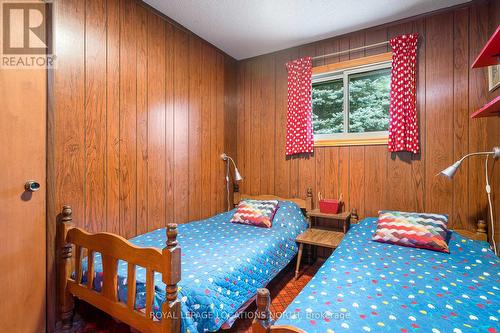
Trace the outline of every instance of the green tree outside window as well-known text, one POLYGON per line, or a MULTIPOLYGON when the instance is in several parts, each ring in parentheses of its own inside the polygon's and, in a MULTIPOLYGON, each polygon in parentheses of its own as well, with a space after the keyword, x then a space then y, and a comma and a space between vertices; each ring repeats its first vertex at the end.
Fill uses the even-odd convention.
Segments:
POLYGON ((349 111, 347 116, 348 120, 348 129, 344 128, 344 79, 337 79, 313 84, 312 94, 313 114, 313 128, 315 134, 356 133, 387 131, 389 122, 390 80, 390 68, 374 70, 361 73, 353 74, 347 76, 348 88, 349 111))

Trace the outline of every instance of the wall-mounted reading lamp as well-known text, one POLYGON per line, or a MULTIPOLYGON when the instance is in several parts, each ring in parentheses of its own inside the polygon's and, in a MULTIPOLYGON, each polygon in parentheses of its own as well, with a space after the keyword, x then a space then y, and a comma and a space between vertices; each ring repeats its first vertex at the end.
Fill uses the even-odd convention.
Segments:
POLYGON ((464 156, 457 161, 453 164, 440 172, 438 175, 442 175, 450 179, 452 179, 464 160, 470 157, 475 156, 486 156, 485 167, 486 191, 488 199, 489 209, 492 226, 491 228, 492 232, 491 237, 495 254, 497 254, 496 243, 494 237, 494 217, 492 205, 490 180, 488 172, 488 160, 491 155, 496 161, 500 156, 500 147, 493 147, 492 151, 486 152, 481 152, 471 153, 464 156))
POLYGON ((227 211, 231 210, 230 189, 230 162, 233 164, 234 168, 234 182, 238 182, 244 179, 243 178, 239 172, 239 171, 234 161, 230 156, 223 152, 220 156, 222 160, 226 161, 226 174, 225 178, 226 182, 227 200, 227 211))

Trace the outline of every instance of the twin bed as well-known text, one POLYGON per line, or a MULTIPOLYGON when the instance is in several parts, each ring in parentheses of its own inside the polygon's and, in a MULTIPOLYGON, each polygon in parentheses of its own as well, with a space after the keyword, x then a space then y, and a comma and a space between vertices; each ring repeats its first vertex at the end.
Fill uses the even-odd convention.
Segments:
POLYGON ((500 332, 500 261, 486 242, 470 239, 486 239, 482 224, 477 232, 451 232, 449 243, 450 254, 414 248, 375 242, 371 240, 377 225, 377 218, 368 218, 352 227, 340 245, 275 323, 271 320, 269 312, 269 291, 259 289, 257 318, 253 327, 253 333, 271 332, 278 333, 306 332, 310 333, 321 332, 428 332, 433 333, 500 332))
MULTIPOLYGON (((118 319, 143 332, 193 332, 213 331, 229 327, 240 312, 253 301, 258 289, 266 286, 295 256, 299 248, 294 239, 308 227, 304 212, 310 209, 312 204, 312 194, 309 190, 306 199, 284 199, 273 196, 257 196, 241 195, 242 198, 267 200, 272 199, 280 200, 271 228, 261 228, 248 225, 229 223, 234 211, 222 213, 205 220, 179 225, 170 225, 127 240, 110 233, 90 234, 73 226, 71 207, 64 206, 58 226, 59 252, 59 280, 60 310, 64 326, 70 328, 74 305, 73 296, 85 301, 118 319)), ((235 203, 239 201, 240 195, 236 192, 235 203)))
MULTIPOLYGON (((226 212, 205 220, 156 230, 128 240, 109 233, 89 234, 71 224, 71 208, 63 208, 58 228, 59 246, 59 287, 61 316, 66 327, 70 327, 73 308, 73 296, 85 301, 143 332, 193 332, 213 331, 229 327, 238 314, 257 296, 257 315, 252 332, 286 333, 291 332, 347 332, 351 330, 366 332, 462 332, 477 331, 495 333, 499 324, 500 314, 499 301, 500 261, 484 241, 472 240, 485 238, 484 224, 480 224, 477 232, 452 232, 449 244, 450 254, 373 242, 371 237, 376 227, 376 219, 369 218, 353 226, 337 249, 282 315, 274 322, 269 311, 269 292, 264 288, 297 254, 296 236, 308 227, 302 211, 312 208, 311 195, 309 190, 306 199, 281 200, 271 229, 228 223, 234 212, 226 212)), ((242 195, 243 199, 276 199, 272 196, 255 197, 242 195)), ((235 202, 240 201, 237 193, 235 202)))

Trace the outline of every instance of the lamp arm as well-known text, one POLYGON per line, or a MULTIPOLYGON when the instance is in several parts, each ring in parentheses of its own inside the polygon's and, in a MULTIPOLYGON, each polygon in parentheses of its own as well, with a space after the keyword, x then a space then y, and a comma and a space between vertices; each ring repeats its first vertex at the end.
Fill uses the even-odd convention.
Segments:
POLYGON ((235 169, 237 169, 236 165, 233 159, 229 156, 227 156, 228 160, 230 160, 233 165, 235 169))
POLYGON ((495 153, 494 151, 491 151, 487 152, 478 152, 470 153, 464 156, 459 160, 458 160, 460 163, 466 159, 467 158, 472 156, 483 155, 494 155, 495 153))
POLYGON ((223 160, 227 162, 226 167, 226 182, 227 202, 227 210, 229 211, 231 208, 230 197, 229 199, 230 191, 230 165, 229 160, 233 165, 235 170, 237 170, 236 164, 235 163, 233 159, 228 155, 224 153, 221 157, 222 157, 223 160))

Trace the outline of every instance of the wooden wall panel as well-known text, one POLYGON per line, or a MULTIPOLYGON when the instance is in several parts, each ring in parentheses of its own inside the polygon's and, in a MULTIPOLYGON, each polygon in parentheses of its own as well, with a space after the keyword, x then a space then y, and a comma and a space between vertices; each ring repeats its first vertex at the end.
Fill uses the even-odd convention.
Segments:
POLYGON ((339 178, 340 180, 339 163, 339 151, 340 151, 338 147, 330 147, 323 149, 325 150, 324 157, 324 175, 323 182, 324 192, 323 194, 325 198, 338 198, 340 195, 339 178))
POLYGON ((184 31, 177 29, 174 32, 174 42, 176 46, 174 53, 174 80, 175 84, 174 89, 174 171, 175 176, 174 180, 174 199, 176 203, 174 206, 174 217, 175 221, 180 221, 188 219, 189 198, 188 194, 189 186, 189 97, 189 57, 185 56, 189 54, 189 35, 184 31))
MULTIPOLYGON (((385 200, 386 196, 383 187, 387 181, 387 167, 388 155, 386 146, 365 146, 364 159, 364 183, 371 186, 364 186, 364 216, 375 216, 380 208, 385 206, 385 200)), ((377 28, 366 31, 365 36, 365 45, 368 45, 386 41, 388 37, 388 31, 384 28, 377 28)), ((373 55, 389 51, 387 46, 365 49, 365 56, 373 55)), ((356 204, 351 205, 357 208, 356 204)))
POLYGON ((120 156, 120 182, 119 186, 120 190, 120 234, 128 238, 134 235, 136 231, 137 201, 136 203, 137 191, 136 175, 137 169, 137 163, 136 159, 137 155, 137 83, 137 39, 136 32, 137 22, 136 9, 133 0, 125 0, 120 3, 120 119, 119 124, 120 138, 120 148, 119 152, 120 156))
MULTIPOLYGON (((83 1, 59 0, 57 5, 55 41, 58 64, 51 76, 51 141, 54 145, 53 162, 49 171, 50 179, 48 219, 54 221, 63 204, 73 205, 75 224, 94 232, 109 231, 127 237, 165 226, 169 222, 183 223, 207 217, 225 210, 224 162, 219 157, 224 150, 236 157, 236 61, 219 50, 139 1, 133 0, 109 0, 83 1)), ((48 222, 48 272, 52 275, 55 250, 55 223, 48 222)), ((54 296, 51 292, 48 303, 49 311, 48 325, 49 331, 53 330, 55 319, 54 296)), ((49 290, 54 290, 53 279, 48 279, 49 290)))
MULTIPOLYGON (((356 207, 362 217, 375 215, 379 209, 398 209, 412 211, 432 211, 450 214, 451 225, 473 230, 476 218, 486 218, 482 171, 483 161, 472 162, 457 174, 453 182, 435 176, 438 172, 452 163, 462 154, 486 148, 486 126, 492 133, 498 124, 487 120, 468 119, 472 110, 487 101, 486 71, 469 70, 470 64, 488 37, 488 22, 493 25, 487 9, 494 6, 486 2, 471 4, 432 14, 389 24, 242 61, 238 65, 238 82, 239 102, 237 127, 243 132, 238 138, 238 163, 243 166, 246 179, 239 185, 244 192, 265 192, 269 181, 274 178, 276 194, 303 195, 307 187, 313 187, 315 197, 319 189, 327 197, 336 197, 343 193, 347 208, 356 207), (286 121, 286 71, 282 69, 286 62, 300 56, 325 54, 382 41, 400 34, 419 32, 418 58, 417 103, 420 125, 421 154, 389 153, 386 146, 342 147, 317 147, 311 157, 286 158, 284 154, 286 121), (247 134, 265 131, 268 137, 267 122, 254 118, 269 105, 275 105, 275 147, 272 153, 263 142, 247 134), (265 68, 274 61, 275 96, 255 93, 262 86, 265 68), (257 154, 275 162, 273 172, 256 164, 252 157, 257 154)), ((316 61, 315 66, 388 51, 386 46, 323 59, 316 61)), ((498 6, 489 12, 498 12, 498 6)))
POLYGON ((87 2, 86 5, 85 40, 85 129, 86 136, 85 141, 85 215, 86 227, 93 232, 106 229, 105 208, 105 156, 106 142, 105 138, 106 132, 106 82, 100 79, 105 69, 106 49, 106 4, 101 2, 87 2), (96 221, 89 224, 88 221, 96 221))
POLYGON ((358 211, 361 216, 365 216, 365 180, 364 176, 365 172, 365 147, 352 147, 349 151, 349 199, 348 203, 350 208, 355 207, 358 211))
MULTIPOLYGON (((148 79, 149 71, 149 67, 154 67, 149 64, 148 51, 148 44, 151 46, 148 35, 148 12, 143 8, 137 8, 137 13, 139 26, 137 28, 137 124, 137 147, 136 152, 137 174, 137 195, 136 199, 137 205, 137 221, 136 230, 139 234, 148 228, 148 190, 150 189, 148 179, 149 166, 152 166, 154 162, 154 157, 150 160, 148 154, 148 134, 149 130, 148 113, 148 99, 149 101, 148 91, 152 91, 148 88, 150 83, 148 79)), ((155 54, 151 51, 150 54, 155 54)))
MULTIPOLYGON (((238 107, 237 86, 236 81, 237 83, 236 61, 227 57, 224 57, 224 86, 218 88, 222 90, 224 106, 224 131, 223 135, 224 139, 224 151, 235 158, 237 155, 237 138, 238 134, 237 129, 237 118, 236 108, 238 107)), ((224 201, 231 200, 233 193, 233 189, 231 185, 230 190, 230 195, 228 199, 224 193, 224 201)), ((205 141, 201 140, 202 146, 205 141)), ((226 206, 224 202, 223 210, 226 206)))
POLYGON ((174 78, 174 28, 171 24, 166 24, 165 37, 165 118, 166 124, 165 163, 165 176, 166 190, 165 203, 166 219, 165 223, 170 223, 174 222, 173 212, 175 204, 174 199, 174 180, 175 176, 174 169, 174 87, 175 83, 174 78))
MULTIPOLYGON (((468 123, 469 119, 468 98, 469 61, 468 44, 469 13, 467 9, 457 10, 454 14, 454 36, 453 40, 454 46, 453 59, 454 71, 453 76, 454 82, 453 86, 454 90, 453 103, 453 124, 454 128, 453 143, 453 159, 457 160, 466 154, 469 150, 468 134, 469 128, 468 123)), ((452 217, 456 224, 463 227, 463 222, 471 218, 468 214, 468 210, 460 208, 467 207, 470 200, 466 177, 458 177, 452 182, 453 202, 452 217)), ((466 175, 468 172, 468 161, 461 166, 461 172, 466 175)))
POLYGON ((453 12, 448 12, 427 18, 426 26, 426 59, 432 61, 426 61, 426 87, 437 87, 433 89, 427 88, 425 104, 427 109, 433 111, 428 114, 425 126, 426 138, 426 162, 425 167, 428 173, 425 186, 426 190, 426 209, 433 212, 448 214, 452 212, 452 183, 444 177, 436 176, 444 167, 453 163, 453 144, 454 126, 453 117, 454 113, 453 106, 453 74, 454 70, 453 57, 453 12))
POLYGON ((147 221, 142 222, 138 220, 138 229, 140 224, 143 223, 147 226, 146 230, 156 229, 165 225, 167 211, 165 206, 166 198, 166 177, 165 172, 166 156, 165 152, 166 146, 166 133, 167 133, 165 93, 166 93, 165 50, 165 22, 159 17, 152 13, 148 13, 148 31, 146 40, 148 40, 147 69, 147 111, 143 113, 147 116, 146 120, 147 128, 147 155, 148 160, 147 185, 148 200, 147 213, 147 221))
MULTIPOLYGON (((338 163, 338 185, 339 183, 338 195, 343 197, 345 205, 344 209, 348 210, 352 209, 350 198, 350 163, 350 147, 339 147, 338 161, 334 161, 338 163)), ((317 207, 317 201, 318 200, 314 199, 313 204, 317 207)))
POLYGON ((275 119, 276 115, 275 108, 276 95, 275 90, 275 56, 270 54, 269 58, 265 58, 263 62, 261 92, 262 99, 264 103, 262 106, 262 113, 260 118, 264 125, 260 127, 261 132, 260 133, 261 143, 265 142, 267 144, 261 144, 262 150, 259 158, 262 169, 268 170, 268 177, 260 179, 260 187, 261 193, 275 193, 275 159, 267 157, 274 154, 275 144, 275 119))
POLYGON ((260 128, 265 124, 259 119, 262 117, 263 107, 263 101, 261 97, 262 77, 262 63, 264 59, 260 58, 250 63, 248 74, 252 80, 250 85, 248 85, 250 92, 250 108, 248 116, 250 127, 247 134, 251 140, 242 144, 249 145, 248 150, 249 154, 248 167, 247 167, 249 187, 247 186, 251 194, 258 194, 260 191, 260 186, 262 167, 260 159, 261 149, 261 143, 260 128))
MULTIPOLYGON (((278 82, 286 82, 287 78, 287 72, 285 63, 291 60, 290 53, 286 52, 280 52, 275 55, 274 64, 275 79, 274 83, 275 87, 275 122, 274 138, 275 142, 274 149, 274 156, 285 156, 285 145, 279 143, 286 141, 286 128, 280 125, 286 122, 286 113, 282 112, 276 112, 276 110, 287 109, 287 86, 282 84, 275 84, 278 82)), ((274 186, 276 195, 285 197, 289 196, 290 188, 290 164, 284 159, 278 159, 276 158, 274 162, 275 169, 274 172, 274 178, 275 182, 274 186)), ((244 119, 238 119, 238 129, 245 128, 242 124, 246 123, 244 119)), ((244 89, 238 89, 238 96, 240 99, 240 103, 244 103, 244 99, 239 95, 244 89)), ((239 164, 245 164, 245 159, 238 158, 239 164)), ((244 78, 238 75, 238 82, 242 82, 244 78)), ((238 148, 244 149, 245 145, 239 143, 238 148)), ((240 154, 240 150, 238 150, 238 157, 245 154, 240 154)), ((246 137, 237 135, 239 139, 246 137)), ((243 113, 238 112, 238 117, 243 113)), ((244 87, 244 83, 238 86, 244 87)), ((238 109, 240 111, 242 106, 240 105, 238 109)))
MULTIPOLYGON (((225 112, 230 110, 225 109, 225 75, 224 70, 225 64, 224 57, 221 53, 217 53, 216 58, 217 62, 216 73, 216 122, 217 124, 215 152, 212 156, 216 161, 215 166, 212 172, 216 176, 214 190, 216 194, 216 198, 215 202, 216 208, 216 212, 221 212, 227 207, 225 203, 226 201, 226 191, 221 191, 225 186, 225 170, 222 168, 218 168, 217 165, 224 164, 220 157, 221 153, 225 151, 226 145, 225 138, 226 132, 225 123, 225 112)), ((228 136, 228 140, 232 139, 228 136)))
MULTIPOLYGON (((473 218, 480 218, 485 219, 487 215, 487 205, 484 180, 484 159, 480 158, 474 158, 468 160, 469 166, 468 170, 469 191, 471 200, 469 200, 469 211, 473 218)), ((489 37, 488 20, 488 5, 485 3, 472 7, 469 12, 469 63, 470 65, 485 44, 489 37)), ((487 78, 487 69, 469 71, 469 114, 478 109, 489 100, 487 78)), ((469 119, 469 151, 483 151, 487 149, 487 140, 486 133, 488 118, 469 119)))
MULTIPOLYGON (((201 43, 199 39, 191 37, 189 41, 189 116, 188 120, 189 124, 189 140, 188 144, 191 152, 194 156, 201 156, 201 112, 200 107, 201 95, 201 91, 200 87, 201 83, 201 43)), ((195 220, 200 217, 201 189, 199 185, 201 182, 201 158, 193 158, 189 164, 189 206, 188 210, 189 214, 189 220, 195 220)))
MULTIPOLYGON (((107 0, 107 56, 105 60, 106 64, 106 168, 106 194, 105 198, 106 206, 106 231, 116 233, 120 233, 120 216, 119 212, 120 202, 120 168, 119 164, 120 158, 120 127, 119 125, 120 113, 120 18, 119 13, 121 0, 107 0)), ((65 195, 61 194, 60 199, 72 204, 72 202, 65 195)), ((61 158, 59 163, 63 164, 66 163, 65 159, 61 158)), ((58 112, 60 106, 56 105, 54 112, 58 112)), ((56 206, 57 210, 60 203, 56 206)))
MULTIPOLYGON (((217 89, 216 85, 217 81, 217 62, 216 55, 214 50, 209 50, 210 58, 209 62, 210 62, 209 70, 207 74, 209 79, 210 102, 208 108, 210 111, 210 149, 209 164, 212 170, 219 164, 220 160, 218 156, 220 153, 217 149, 216 145, 217 139, 217 89)), ((217 202, 218 189, 216 188, 217 178, 217 174, 214 172, 210 172, 210 202, 217 202)), ((214 214, 217 210, 217 205, 210 205, 210 214, 214 214)))
MULTIPOLYGON (((210 74, 211 70, 206 70, 207 69, 213 68, 213 55, 207 45, 202 45, 202 57, 201 62, 204 72, 201 78, 200 95, 201 93, 201 107, 202 111, 200 116, 201 126, 201 140, 202 146, 200 158, 204 168, 211 166, 212 155, 211 146, 212 129, 211 124, 211 76, 210 74)), ((211 184, 212 174, 202 171, 200 184, 196 185, 201 188, 201 212, 204 217, 210 215, 213 210, 211 191, 211 184)))

